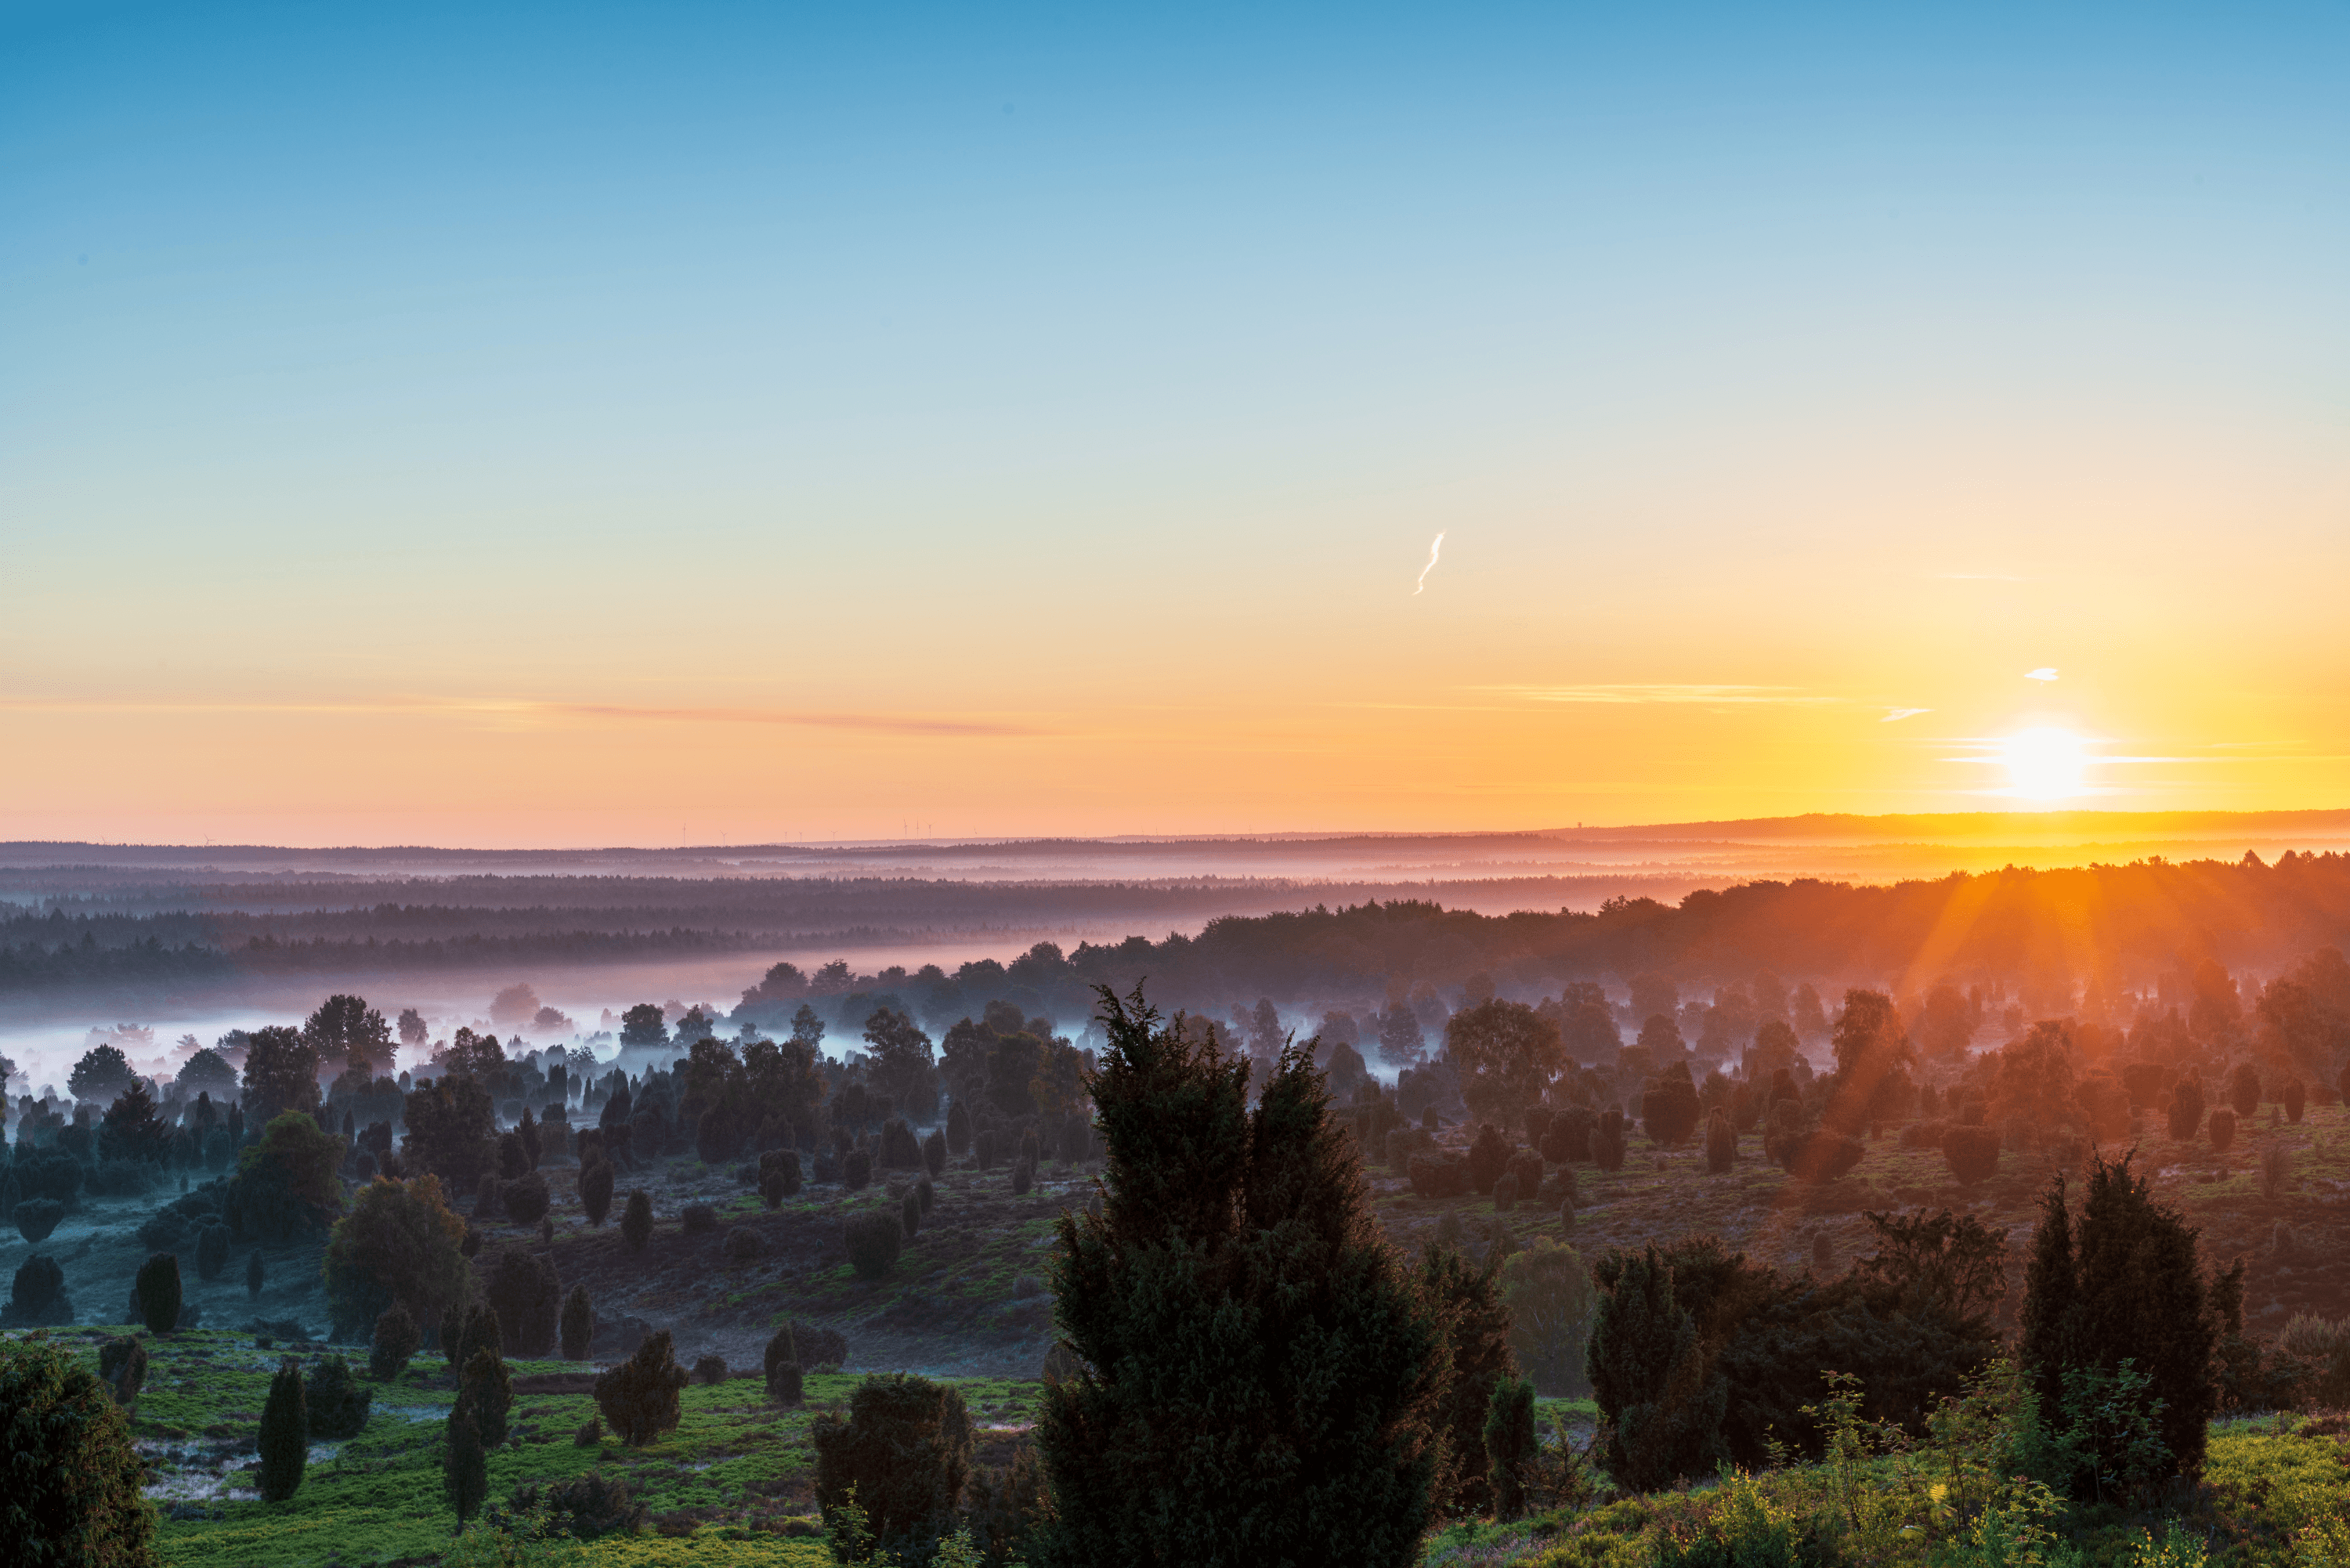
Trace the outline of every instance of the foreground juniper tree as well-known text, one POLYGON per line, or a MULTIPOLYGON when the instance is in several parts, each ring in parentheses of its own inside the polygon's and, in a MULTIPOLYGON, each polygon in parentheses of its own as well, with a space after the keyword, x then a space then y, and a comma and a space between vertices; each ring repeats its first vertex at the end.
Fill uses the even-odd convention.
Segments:
POLYGON ((1329 1116, 1326 1086, 1305 1045, 1283 1049, 1253 1109, 1247 1103, 1251 1062, 1184 1039, 1145 1002, 1139 990, 1124 1002, 1101 990, 1108 1043, 1092 1088, 1107 1158, 1101 1213, 1061 1216, 1053 1272, 1056 1324, 1081 1367, 1046 1387, 1036 1436, 1058 1510, 1029 1545, 1028 1561, 1041 1568, 1097 1564, 1404 1564, 1416 1561, 1438 1459, 1434 1413, 1446 1370, 1441 1329, 1374 1221, 1354 1149, 1329 1116))

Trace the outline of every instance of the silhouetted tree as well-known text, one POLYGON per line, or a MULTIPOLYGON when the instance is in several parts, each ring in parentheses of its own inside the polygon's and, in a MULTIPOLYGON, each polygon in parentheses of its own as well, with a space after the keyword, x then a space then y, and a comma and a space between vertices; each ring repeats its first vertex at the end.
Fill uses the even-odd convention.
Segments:
POLYGON ((294 1495, 302 1483, 307 1467, 309 1433, 304 1384, 299 1363, 290 1356, 284 1359, 272 1379, 260 1421, 258 1438, 259 1463, 258 1490, 265 1501, 283 1501, 294 1495))

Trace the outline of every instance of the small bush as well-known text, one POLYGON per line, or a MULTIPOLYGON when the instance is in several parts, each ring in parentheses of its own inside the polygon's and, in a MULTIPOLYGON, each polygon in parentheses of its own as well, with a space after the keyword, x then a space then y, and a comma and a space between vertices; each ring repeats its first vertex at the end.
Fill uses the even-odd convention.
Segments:
POLYGON ((747 1264, 756 1260, 763 1249, 762 1238, 754 1229, 747 1225, 738 1225, 729 1231, 723 1247, 724 1255, 729 1262, 739 1265, 747 1264))
POLYGON ((1513 1210, 1518 1199, 1518 1178, 1514 1172, 1504 1172, 1494 1184, 1492 1195, 1493 1210, 1497 1213, 1507 1213, 1513 1210))
POLYGON ((63 1270, 55 1259, 46 1254, 35 1254, 19 1266, 15 1274, 11 1293, 11 1305, 16 1315, 28 1319, 46 1314, 63 1293, 63 1270))
POLYGON ((686 1206, 681 1214, 682 1232, 689 1236, 698 1236, 714 1233, 718 1226, 717 1215, 714 1206, 707 1203, 694 1203, 686 1206))
POLYGON ((1534 1420, 1534 1386, 1529 1380, 1503 1377, 1494 1387, 1483 1432, 1484 1446, 1489 1466, 1489 1484, 1497 1519, 1513 1520, 1526 1512, 1526 1482, 1541 1452, 1534 1420))
POLYGON ((2260 1184, 2264 1197, 2272 1200, 2281 1196, 2290 1182, 2292 1165, 2290 1157, 2282 1144, 2271 1143, 2262 1152, 2260 1163, 2260 1184))
POLYGON ((287 1356, 274 1375, 260 1421, 258 1437, 259 1464, 258 1490, 265 1501, 283 1501, 296 1494, 305 1476, 309 1438, 304 1382, 298 1362, 287 1356))
POLYGON ((946 1121, 945 1138, 949 1154, 960 1158, 971 1152, 972 1138, 971 1116, 965 1106, 959 1099, 951 1106, 946 1121))
POLYGON ((909 1190, 905 1195, 900 1206, 900 1218, 905 1239, 911 1240, 918 1234, 922 1212, 920 1198, 916 1191, 909 1190))
POLYGON ((640 1448, 677 1427, 680 1419, 680 1391, 686 1382, 684 1371, 676 1365, 671 1331, 661 1330, 650 1334, 630 1359, 597 1377, 593 1396, 605 1421, 622 1443, 640 1448))
POLYGON ((869 1183, 871 1172, 870 1156, 862 1148, 855 1148, 848 1153, 843 1164, 843 1183, 851 1191, 860 1190, 869 1183))
POLYGON ((926 1218, 931 1211, 935 1203, 935 1189, 931 1180, 927 1177, 918 1181, 914 1190, 920 1214, 926 1218))
POLYGON ((1035 1179, 1035 1167, 1024 1158, 1014 1165, 1013 1172, 1013 1189, 1015 1196, 1025 1196, 1032 1189, 1035 1179))
POLYGON ((1996 1173, 2001 1151, 2001 1137, 1996 1128, 1962 1125, 1947 1127, 1941 1145, 1945 1158, 1957 1180, 1964 1187, 1973 1187, 1996 1173))
POLYGON ((573 1441, 576 1447, 590 1448, 598 1446, 603 1439, 603 1428, 600 1417, 596 1417, 583 1424, 575 1433, 573 1441))
POLYGON ((38 1244, 52 1234, 64 1215, 64 1204, 57 1199, 36 1198, 21 1201, 16 1205, 13 1218, 20 1233, 27 1243, 38 1244))
POLYGON ((591 1302, 584 1284, 575 1284, 563 1304, 559 1330, 560 1352, 564 1360, 581 1361, 587 1358, 594 1336, 595 1318, 591 1302))
POLYGON ((305 1382, 305 1404, 312 1436, 336 1440, 357 1437, 368 1422, 374 1391, 352 1376, 345 1357, 338 1354, 327 1356, 315 1366, 305 1382))
POLYGON ((380 1314, 375 1324, 369 1349, 369 1374, 379 1382, 391 1382, 402 1374, 421 1345, 421 1331, 406 1306, 397 1302, 380 1314))
POLYGON ((230 1228, 224 1224, 215 1223, 203 1226, 199 1232, 196 1251, 197 1269, 201 1279, 210 1281, 223 1272, 228 1262, 233 1237, 230 1228))
POLYGON ((551 1197, 545 1177, 534 1171, 503 1184, 501 1191, 501 1201, 507 1216, 515 1222, 525 1225, 536 1224, 546 1217, 551 1206, 551 1197))
POLYGON ((1849 1174, 1866 1157, 1866 1147, 1859 1139, 1821 1127, 1783 1143, 1783 1167, 1795 1180, 1820 1185, 1849 1174))
POLYGON ((2210 1112, 2208 1131, 2211 1147, 2216 1152, 2227 1152, 2233 1145, 2237 1126, 2237 1114, 2230 1108, 2222 1107, 2210 1112))
POLYGON ((634 1536, 642 1527, 646 1512, 644 1506, 632 1501, 626 1478, 605 1479, 598 1469, 567 1481, 525 1484, 513 1494, 513 1509, 517 1514, 540 1512, 568 1517, 570 1536, 581 1541, 593 1541, 607 1535, 634 1536))
POLYGON ((730 1374, 723 1357, 716 1355, 706 1355, 698 1358, 692 1368, 691 1378, 694 1383, 706 1386, 723 1384, 730 1374))
POLYGON ((861 1277, 873 1280, 887 1276, 900 1256, 904 1237, 901 1215, 886 1211, 863 1215, 850 1220, 846 1227, 847 1250, 854 1270, 861 1277))
POLYGON ((1491 1196, 1497 1182, 1509 1167, 1512 1150, 1507 1141, 1500 1132, 1489 1124, 1481 1125, 1467 1154, 1467 1167, 1472 1189, 1481 1196, 1491 1196))
POLYGON ((109 1338, 100 1346, 99 1361, 99 1374, 116 1405, 128 1412, 133 1408, 148 1371, 149 1358, 145 1345, 134 1334, 109 1338))
POLYGON ((816 1495, 827 1523, 838 1527, 842 1508, 852 1493, 879 1549, 920 1557, 953 1526, 955 1511, 970 1474, 974 1449, 974 1436, 959 1389, 909 1374, 888 1374, 865 1377, 851 1397, 846 1422, 829 1412, 817 1416, 809 1431, 816 1455, 816 1495))
MULTIPOLYGON (((484 1301, 495 1314, 500 1331, 499 1346, 504 1353, 532 1358, 545 1357, 556 1344, 560 1309, 560 1284, 551 1261, 518 1247, 508 1247, 502 1251, 484 1287, 484 1301)), ((483 1429, 485 1440, 494 1442, 486 1427, 483 1429)))
POLYGON ((1614 1172, 1621 1169, 1627 1155, 1626 1131, 1622 1111, 1612 1107, 1601 1115, 1596 1127, 1590 1131, 1589 1143, 1593 1162, 1602 1170, 1614 1172))
POLYGON ((609 1161, 598 1158, 594 1163, 583 1168, 577 1181, 583 1208, 592 1226, 601 1227, 608 1214, 613 1192, 614 1172, 609 1161))
POLYGON ((946 1140, 941 1133, 934 1128, 924 1139, 921 1147, 923 1165, 932 1177, 942 1174, 948 1155, 946 1140))
POLYGON ((2308 1099, 2307 1088, 2298 1077, 2287 1081, 2282 1091, 2282 1102, 2288 1122, 2297 1126, 2303 1121, 2308 1099))
POLYGON ((786 1367, 791 1369, 793 1376, 791 1403, 797 1401, 799 1361, 795 1337, 791 1324, 787 1322, 778 1329, 764 1349, 763 1366, 769 1396, 775 1397, 778 1375, 786 1367))
POLYGON ((182 1283, 176 1257, 169 1253, 151 1256, 138 1272, 134 1289, 141 1318, 151 1332, 159 1335, 173 1332, 179 1324, 182 1306, 182 1283))
POLYGON ((1731 1170, 1735 1161, 1737 1136, 1731 1119, 1718 1105, 1707 1116, 1705 1131, 1705 1154, 1709 1171, 1716 1175, 1731 1170))
POLYGON ((1409 1159, 1408 1173, 1413 1193, 1426 1199, 1448 1199, 1466 1195, 1471 1189, 1471 1180, 1467 1162, 1457 1156, 1443 1154, 1415 1154, 1409 1159))
POLYGON ((623 1212, 620 1230, 625 1242, 632 1251, 641 1252, 650 1242, 653 1227, 653 1218, 650 1198, 642 1189, 630 1192, 623 1212))

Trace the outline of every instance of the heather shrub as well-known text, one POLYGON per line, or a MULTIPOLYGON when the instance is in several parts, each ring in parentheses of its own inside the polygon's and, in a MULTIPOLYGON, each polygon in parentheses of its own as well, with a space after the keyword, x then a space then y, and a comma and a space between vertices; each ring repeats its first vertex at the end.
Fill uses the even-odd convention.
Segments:
POLYGON ((828 1524, 836 1524, 852 1492, 878 1549, 917 1562, 927 1560, 937 1542, 953 1529, 955 1511, 969 1477, 976 1445, 960 1390, 909 1373, 868 1376, 850 1396, 847 1420, 828 1412, 817 1415, 809 1431, 816 1459, 815 1492, 828 1524))
POLYGON ((613 1192, 614 1170, 610 1161, 598 1158, 593 1163, 583 1166, 578 1179, 578 1188, 583 1209, 591 1225, 600 1227, 608 1214, 613 1192))
MULTIPOLYGON (((543 1358, 555 1347, 562 1293, 554 1266, 550 1259, 520 1247, 508 1247, 500 1253, 483 1289, 484 1300, 496 1317, 501 1352, 528 1358, 543 1358)), ((494 1442, 485 1427, 484 1439, 494 1442)))
POLYGON ((860 1190, 869 1183, 871 1173, 871 1158, 864 1148, 852 1148, 843 1160, 843 1184, 851 1191, 860 1190))
POLYGON ((1563 1165, 1591 1158, 1591 1134, 1595 1119, 1588 1106, 1570 1106, 1554 1113, 1540 1141, 1540 1151, 1547 1163, 1563 1165))
POLYGON ((2329 1320, 2308 1314, 2296 1314, 2278 1334, 2277 1348, 2309 1367, 2308 1390, 2311 1400, 2320 1407, 2339 1407, 2350 1404, 2350 1319, 2329 1320))
POLYGON ((771 1338, 764 1349, 764 1365, 765 1389, 768 1397, 788 1404, 797 1404, 801 1401, 803 1370, 791 1324, 787 1323, 771 1338))
POLYGON ((707 1387, 723 1383, 729 1375, 727 1365, 722 1355, 705 1355, 697 1359, 691 1372, 691 1381, 707 1387))
POLYGON ((923 1166, 923 1158, 919 1144, 908 1124, 902 1119, 892 1119, 884 1126, 881 1137, 880 1164, 886 1169, 910 1169, 923 1166))
POLYGON ((369 1419, 373 1390, 352 1376, 346 1358, 338 1354, 324 1357, 305 1379, 304 1397, 309 1429, 313 1437, 341 1440, 358 1436, 369 1419))
POLYGON ((1866 1147, 1859 1139, 1823 1127, 1780 1142, 1782 1166, 1797 1180, 1815 1184, 1836 1179, 1851 1172, 1866 1156, 1866 1147))
POLYGON ((421 1335, 418 1325, 407 1307, 396 1301, 377 1318, 369 1347, 369 1373, 378 1382, 390 1382, 400 1376, 421 1345, 421 1335))
POLYGON ((2190 1141, 2195 1137, 2202 1121, 2204 1103, 2199 1088, 2190 1080, 2178 1082, 2174 1087, 2168 1110, 2168 1127, 2170 1137, 2178 1141, 2190 1141))
POLYGON ((630 1359, 598 1376, 593 1394, 603 1418, 621 1441, 634 1448, 647 1445, 679 1424, 681 1410, 679 1394, 687 1378, 676 1363, 671 1332, 662 1329, 649 1335, 630 1359))
POLYGON ((912 1240, 919 1232, 922 1212, 920 1195, 917 1191, 909 1190, 905 1195, 900 1205, 900 1218, 905 1240, 912 1240))
POLYGON ((500 1201, 507 1217, 515 1222, 525 1225, 536 1225, 547 1214, 551 1206, 551 1199, 546 1178, 532 1170, 517 1179, 503 1183, 500 1194, 500 1201))
POLYGON ((140 1316, 150 1332, 160 1335, 172 1333, 179 1324, 182 1304, 182 1282, 176 1257, 168 1253, 151 1256, 137 1272, 134 1289, 140 1316))
POLYGON ((854 1270, 861 1278, 877 1279, 887 1276, 900 1256, 904 1236, 902 1214, 887 1210, 859 1216, 848 1221, 846 1227, 847 1250, 854 1270))
POLYGON ((488 1493, 486 1453, 473 1417, 462 1401, 453 1407, 446 1419, 443 1452, 443 1494, 462 1524, 479 1511, 488 1493))
POLYGON ((738 1225, 730 1229, 723 1245, 723 1255, 728 1262, 737 1265, 747 1264, 756 1260, 762 1250, 762 1241, 758 1232, 749 1225, 738 1225))
POLYGON ((641 1252, 650 1241, 654 1225, 650 1198, 642 1189, 629 1193, 620 1223, 621 1235, 631 1251, 641 1252))
POLYGON ((714 1233, 718 1223, 715 1207, 707 1203, 688 1204, 681 1212, 681 1220, 682 1232, 689 1236, 698 1236, 714 1233))
POLYGON ((595 1331, 595 1315, 590 1299, 584 1284, 576 1284, 565 1300, 559 1322, 559 1345, 562 1358, 574 1361, 585 1360, 588 1356, 595 1331))
POLYGON ((257 1487, 264 1501, 275 1502, 288 1499, 299 1489, 306 1472, 309 1433, 303 1379, 298 1363, 287 1356, 273 1376, 260 1420, 258 1436, 259 1467, 257 1487))
POLYGON ((2251 1063, 2239 1064, 2230 1075, 2229 1084, 2230 1103, 2239 1117, 2250 1117, 2255 1114, 2262 1100, 2262 1086, 2258 1071, 2251 1063))
POLYGON ((37 1244, 50 1236, 63 1218, 65 1208, 62 1202, 53 1199, 36 1198, 21 1200, 16 1207, 13 1218, 20 1233, 27 1243, 37 1244))
POLYGON ((1025 1196, 1032 1189, 1035 1179, 1035 1167, 1027 1159, 1024 1158, 1015 1163, 1013 1171, 1012 1186, 1015 1196, 1025 1196))
POLYGON ((157 1562, 154 1510, 142 1495, 146 1467, 134 1448, 127 1417, 97 1377, 62 1345, 34 1338, 0 1340, 0 1412, 6 1412, 7 1486, 0 1493, 0 1528, 14 1557, 26 1563, 149 1568, 157 1562))

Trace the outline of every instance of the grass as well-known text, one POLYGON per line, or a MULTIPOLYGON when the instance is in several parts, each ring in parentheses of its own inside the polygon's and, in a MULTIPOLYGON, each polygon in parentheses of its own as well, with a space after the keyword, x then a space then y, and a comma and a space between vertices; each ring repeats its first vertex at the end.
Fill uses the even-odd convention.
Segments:
MULTIPOLYGON (((271 1505, 253 1498, 247 1472, 269 1377, 283 1353, 257 1350, 247 1334, 194 1331, 148 1341, 151 1362, 132 1428, 150 1461, 158 1507, 179 1503, 205 1516, 164 1521, 158 1531, 163 1562, 174 1568, 283 1563, 359 1565, 438 1563, 452 1548, 455 1520, 442 1495, 441 1456, 444 1419, 454 1393, 438 1354, 421 1355, 398 1380, 378 1386, 369 1424, 354 1439, 316 1446, 303 1485, 293 1500, 271 1505)), ((830 1560, 818 1542, 775 1533, 784 1521, 813 1512, 809 1424, 817 1407, 847 1397, 856 1376, 815 1375, 806 1379, 806 1406, 789 1409, 767 1400, 755 1376, 684 1389, 681 1427, 645 1449, 574 1446, 574 1433, 597 1414, 590 1395, 516 1393, 509 1417, 515 1438, 490 1456, 491 1499, 503 1501, 522 1482, 572 1479, 593 1469, 625 1475, 656 1526, 691 1533, 601 1542, 582 1549, 576 1561, 597 1563, 813 1563, 830 1560)), ((956 1378, 982 1433, 1032 1421, 1039 1385, 1011 1379, 956 1378)), ((50 1331, 93 1367, 105 1328, 50 1331)), ((509 1360, 515 1378, 581 1370, 575 1363, 509 1360)))

